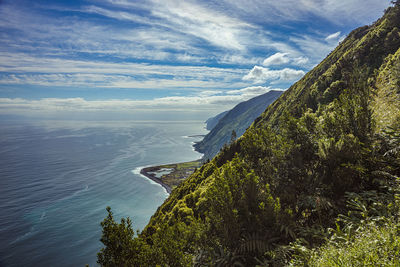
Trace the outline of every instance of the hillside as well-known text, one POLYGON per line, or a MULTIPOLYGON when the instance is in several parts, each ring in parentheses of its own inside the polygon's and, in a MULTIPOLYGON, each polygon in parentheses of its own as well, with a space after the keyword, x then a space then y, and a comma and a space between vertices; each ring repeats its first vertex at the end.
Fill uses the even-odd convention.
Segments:
POLYGON ((282 94, 282 91, 274 90, 240 103, 230 110, 225 113, 222 113, 213 118, 218 119, 218 122, 206 136, 199 142, 194 145, 196 151, 204 154, 203 159, 212 159, 220 150, 224 145, 229 143, 231 139, 232 130, 236 131, 237 137, 240 137, 256 118, 260 116, 262 112, 282 94))
POLYGON ((116 225, 111 214, 103 223, 103 242, 106 246, 99 255, 99 263, 106 265, 111 262, 134 265, 207 266, 286 266, 398 266, 400 257, 400 188, 399 184, 400 166, 400 1, 387 9, 384 16, 373 24, 355 30, 317 66, 280 96, 251 126, 237 141, 224 148, 217 156, 197 170, 173 191, 167 200, 160 206, 143 232, 135 238, 129 220, 116 225))
POLYGON ((218 114, 217 115, 206 120, 206 129, 210 131, 218 124, 219 120, 223 118, 229 111, 230 110, 228 110, 218 114))

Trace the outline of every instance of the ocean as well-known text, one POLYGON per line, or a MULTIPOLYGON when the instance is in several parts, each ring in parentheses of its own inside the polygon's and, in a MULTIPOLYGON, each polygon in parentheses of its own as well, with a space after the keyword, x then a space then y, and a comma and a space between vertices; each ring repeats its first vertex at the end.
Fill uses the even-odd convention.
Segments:
POLYGON ((116 219, 129 216, 133 221, 134 229, 143 229, 152 215, 168 196, 164 188, 139 174, 141 167, 171 163, 189 161, 199 159, 201 155, 193 150, 192 142, 199 141, 199 137, 189 137, 206 133, 203 122, 198 121, 172 122, 138 122, 132 121, 110 122, 60 121, 38 121, 36 122, 0 122, 0 266, 83 266, 87 264, 96 267, 96 255, 102 246, 100 241, 101 233, 100 223, 107 214, 105 207, 110 205, 116 219))

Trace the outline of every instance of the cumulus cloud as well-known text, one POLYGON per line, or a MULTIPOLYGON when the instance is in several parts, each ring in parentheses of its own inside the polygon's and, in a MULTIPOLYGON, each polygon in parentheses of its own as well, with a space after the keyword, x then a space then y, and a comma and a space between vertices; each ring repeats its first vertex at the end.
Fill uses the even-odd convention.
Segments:
POLYGON ((301 66, 306 64, 309 60, 308 58, 303 56, 297 57, 291 57, 289 53, 285 53, 279 52, 270 56, 263 61, 263 65, 266 66, 272 66, 283 65, 288 64, 301 66))
POLYGON ((254 83, 263 83, 269 80, 276 81, 294 81, 304 76, 305 72, 301 70, 297 70, 289 68, 285 68, 280 70, 273 70, 259 66, 254 66, 252 70, 250 70, 248 74, 243 77, 243 80, 247 81, 251 81, 254 83))

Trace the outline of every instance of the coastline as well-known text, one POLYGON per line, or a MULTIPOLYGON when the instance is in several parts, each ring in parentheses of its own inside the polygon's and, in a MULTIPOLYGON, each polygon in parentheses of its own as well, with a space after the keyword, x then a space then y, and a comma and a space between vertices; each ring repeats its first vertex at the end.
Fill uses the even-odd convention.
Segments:
MULTIPOLYGON (((170 195, 173 189, 178 186, 181 182, 190 176, 196 169, 202 165, 202 158, 195 160, 186 162, 176 163, 161 165, 150 165, 139 167, 134 170, 134 173, 139 174, 153 182, 163 187, 168 195, 170 195)), ((182 137, 186 138, 203 138, 206 136, 201 134, 194 135, 184 136, 182 137)), ((200 152, 196 150, 195 145, 198 141, 196 142, 192 142, 191 145, 193 151, 200 152)))
POLYGON ((168 194, 170 194, 174 188, 178 186, 181 182, 190 176, 196 169, 202 165, 201 160, 191 161, 187 162, 170 164, 155 166, 150 166, 142 167, 139 172, 141 175, 160 185, 165 189, 168 194))
POLYGON ((156 177, 155 174, 149 172, 151 171, 154 171, 154 168, 159 167, 157 166, 153 167, 145 167, 140 169, 140 174, 151 180, 160 185, 165 189, 168 194, 171 194, 172 191, 171 187, 164 183, 163 183, 161 179, 156 177))

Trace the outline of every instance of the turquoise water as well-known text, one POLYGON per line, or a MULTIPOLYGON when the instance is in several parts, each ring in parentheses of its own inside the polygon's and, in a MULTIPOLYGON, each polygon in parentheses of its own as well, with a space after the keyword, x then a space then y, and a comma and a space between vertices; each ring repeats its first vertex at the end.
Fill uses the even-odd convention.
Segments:
POLYGON ((101 247, 101 230, 100 223, 106 215, 105 207, 110 205, 117 219, 128 216, 132 218, 136 229, 142 229, 158 207, 168 196, 163 188, 139 174, 140 168, 146 166, 194 160, 202 156, 193 150, 191 144, 198 139, 187 136, 205 133, 202 122, 65 122, 8 123, 1 122, 0 139, 0 266, 73 266, 96 265, 96 254, 101 247))

